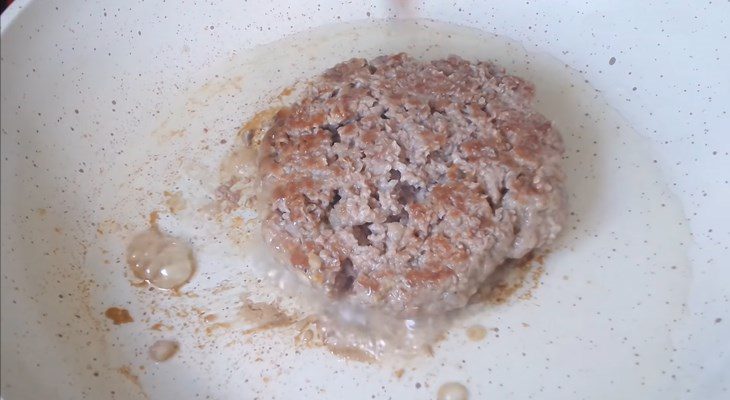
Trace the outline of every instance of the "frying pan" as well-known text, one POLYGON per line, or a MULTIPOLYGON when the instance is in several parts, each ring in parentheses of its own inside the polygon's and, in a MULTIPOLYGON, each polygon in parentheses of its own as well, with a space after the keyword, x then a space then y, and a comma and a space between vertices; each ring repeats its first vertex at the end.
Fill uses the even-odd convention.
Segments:
POLYGON ((622 398, 722 399, 730 396, 729 174, 730 3, 530 1, 319 2, 125 2, 16 0, 1 16, 2 272, 2 395, 3 399, 332 398, 436 398, 443 383, 459 382, 473 398, 605 399, 622 398), (404 50, 423 58, 455 55, 498 62, 510 72, 536 83, 536 107, 556 124, 566 141, 565 163, 572 215, 555 249, 526 278, 526 284, 502 302, 485 305, 453 323, 431 354, 366 363, 295 344, 296 326, 245 334, 247 324, 236 319, 244 296, 265 302, 285 296, 265 288, 265 278, 244 239, 255 228, 246 215, 212 215, 204 212, 217 186, 218 167, 235 142, 238 129, 258 112, 293 100, 280 95, 334 64, 354 56, 368 57, 404 50), (195 249, 197 272, 180 295, 134 287, 125 262, 125 246, 134 233, 147 227, 150 212, 158 211, 162 229, 187 241, 195 249), (150 361, 148 347, 160 339, 179 341, 180 351, 167 362, 150 361), (132 322, 117 325, 104 314, 111 306, 128 311, 132 322), (170 212, 170 197, 184 198, 184 211, 170 212), (469 327, 486 328, 486 338, 469 340, 469 327))

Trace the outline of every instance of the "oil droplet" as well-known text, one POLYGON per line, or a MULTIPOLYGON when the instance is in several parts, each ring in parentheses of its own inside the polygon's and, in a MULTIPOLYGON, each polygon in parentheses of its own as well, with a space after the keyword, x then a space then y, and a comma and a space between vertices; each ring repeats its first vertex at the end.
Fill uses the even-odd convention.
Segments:
POLYGON ((109 307, 105 312, 105 316, 113 321, 114 324, 117 325, 133 322, 133 319, 130 314, 128 310, 122 308, 114 307, 109 307))
POLYGON ((456 382, 449 382, 442 385, 439 389, 437 395, 437 400, 468 400, 468 391, 466 387, 460 383, 456 382))
POLYGON ((179 349, 179 345, 178 342, 170 340, 157 340, 149 349, 149 355, 152 360, 156 362, 163 362, 169 359, 175 355, 179 349))
POLYGON ((192 251, 189 246, 183 243, 178 239, 162 233, 155 226, 136 235, 132 240, 128 248, 127 261, 135 276, 160 289, 176 289, 188 282, 195 269, 192 251))

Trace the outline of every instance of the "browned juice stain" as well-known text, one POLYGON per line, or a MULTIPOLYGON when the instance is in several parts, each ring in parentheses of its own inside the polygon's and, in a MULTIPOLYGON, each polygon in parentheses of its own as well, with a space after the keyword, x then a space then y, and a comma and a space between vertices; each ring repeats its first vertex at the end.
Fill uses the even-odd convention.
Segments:
POLYGON ((290 95, 293 93, 294 89, 292 86, 288 86, 284 88, 277 97, 277 99, 281 99, 290 95))
POLYGON ((251 145, 258 145, 261 141, 268 128, 273 121, 276 115, 283 107, 271 107, 258 112, 241 127, 238 132, 238 136, 243 139, 246 144, 251 145))
POLYGON ((475 325, 470 327, 466 331, 467 337, 472 341, 481 341, 486 337, 487 333, 487 329, 480 325, 475 325))
POLYGON ((353 361, 365 363, 373 363, 378 360, 371 355, 365 351, 358 348, 352 347, 338 347, 328 346, 327 349, 334 355, 338 357, 343 358, 349 361, 353 361))
POLYGON ((109 319, 113 321, 114 325, 119 325, 127 323, 130 323, 134 321, 130 314, 128 310, 122 308, 114 307, 110 307, 105 311, 104 315, 109 319))
POLYGON ((243 331, 244 335, 248 334, 252 334, 259 333, 264 331, 287 327, 292 325, 298 321, 295 319, 280 319, 282 320, 271 321, 256 327, 247 329, 243 331))
POLYGON ((163 195, 165 198, 165 203, 168 209, 172 214, 176 214, 184 210, 187 206, 185 199, 183 197, 182 192, 178 191, 174 192, 167 191, 163 191, 163 195))
POLYGON ((228 330, 240 326, 243 321, 254 326, 240 331, 244 335, 249 335, 263 332, 269 330, 287 327, 299 322, 299 319, 286 313, 275 304, 260 302, 254 302, 245 298, 244 303, 239 311, 237 319, 226 322, 214 322, 219 318, 214 314, 208 314, 203 317, 204 322, 213 322, 206 327, 205 330, 207 336, 212 336, 217 330, 228 330))
POLYGON ((468 304, 503 304, 513 297, 519 292, 525 289, 527 284, 531 284, 524 292, 520 294, 519 299, 529 299, 532 295, 532 291, 536 289, 539 285, 540 278, 544 272, 544 268, 542 265, 544 261, 544 255, 528 255, 521 259, 507 262, 499 266, 470 300, 468 304))
POLYGON ((540 279, 545 272, 545 267, 544 269, 542 257, 535 259, 540 265, 534 266, 534 264, 530 273, 530 277, 525 279, 526 283, 528 280, 530 283, 530 287, 518 298, 523 299, 528 299, 532 298, 533 292, 537 289, 540 284, 540 279))
POLYGON ((214 323, 205 328, 206 334, 207 336, 211 336, 215 331, 223 329, 227 329, 231 328, 231 324, 227 322, 217 322, 219 323, 214 323))
POLYGON ((208 314, 204 316, 204 321, 207 322, 213 322, 217 320, 218 318, 219 317, 215 314, 208 314))
POLYGON ((297 322, 297 333, 294 338, 295 345, 299 347, 307 347, 324 346, 324 343, 322 339, 318 334, 318 322, 316 316, 310 316, 297 322))
POLYGON ((150 328, 151 330, 160 331, 169 331, 173 330, 173 328, 160 322, 153 324, 150 328))
POLYGON ((145 397, 143 398, 149 399, 149 397, 144 390, 140 382, 139 378, 136 374, 132 373, 130 366, 123 366, 117 369, 117 370, 122 376, 139 389, 140 393, 145 397))
POLYGON ((289 315, 276 305, 274 304, 259 302, 253 302, 249 300, 245 300, 244 304, 239 313, 241 318, 257 325, 256 327, 250 328, 242 332, 245 334, 251 334, 273 329, 280 328, 292 325, 298 321, 295 317, 289 315))
POLYGON ((151 211, 149 215, 149 223, 151 228, 154 229, 158 229, 159 212, 157 211, 151 211))

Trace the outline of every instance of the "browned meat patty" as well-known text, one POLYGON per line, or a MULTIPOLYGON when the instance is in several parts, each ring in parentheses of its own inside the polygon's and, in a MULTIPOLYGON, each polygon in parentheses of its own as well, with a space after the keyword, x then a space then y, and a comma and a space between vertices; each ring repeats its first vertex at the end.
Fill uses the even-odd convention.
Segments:
POLYGON ((333 295, 349 297, 403 316, 438 313, 464 306, 489 274, 508 258, 520 258, 552 241, 561 229, 566 213, 563 175, 560 165, 563 148, 561 138, 550 122, 531 108, 533 86, 488 62, 472 63, 457 57, 423 63, 401 53, 372 60, 354 59, 333 67, 316 80, 300 102, 278 112, 262 144, 259 168, 268 205, 263 226, 265 238, 288 263, 333 295))

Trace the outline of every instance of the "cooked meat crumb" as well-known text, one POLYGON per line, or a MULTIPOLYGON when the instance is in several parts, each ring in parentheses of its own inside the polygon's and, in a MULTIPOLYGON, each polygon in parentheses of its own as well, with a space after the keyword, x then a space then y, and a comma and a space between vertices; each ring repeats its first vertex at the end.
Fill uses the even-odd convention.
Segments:
POLYGON ((566 215, 564 177, 560 165, 563 147, 560 135, 543 116, 531 109, 534 87, 490 62, 471 62, 455 57, 423 63, 403 53, 371 60, 355 59, 337 65, 316 79, 300 102, 277 113, 262 143, 259 170, 268 205, 263 224, 265 238, 290 265, 333 296, 346 297, 404 316, 439 313, 464 306, 490 273, 507 259, 517 259, 549 244, 560 231, 566 215))

